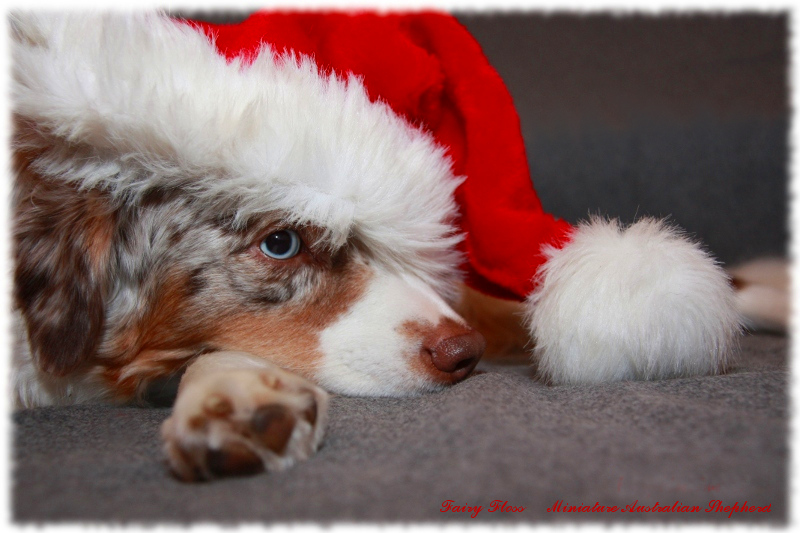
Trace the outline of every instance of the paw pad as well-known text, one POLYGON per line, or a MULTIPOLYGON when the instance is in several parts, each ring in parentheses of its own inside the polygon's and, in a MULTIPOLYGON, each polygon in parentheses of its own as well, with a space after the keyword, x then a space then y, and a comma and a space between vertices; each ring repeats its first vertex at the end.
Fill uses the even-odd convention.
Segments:
POLYGON ((257 409, 254 413, 251 422, 251 427, 259 441, 267 448, 278 454, 283 453, 295 427, 295 419, 286 407, 281 405, 265 405, 257 409))
POLYGON ((238 475, 254 474, 264 470, 264 465, 260 457, 255 453, 246 445, 240 442, 225 442, 222 448, 218 449, 211 449, 207 450, 205 459, 208 470, 215 476, 238 475))
POLYGON ((203 407, 206 414, 217 417, 224 417, 230 415, 233 411, 233 405, 229 399, 219 394, 212 394, 204 402, 203 407))

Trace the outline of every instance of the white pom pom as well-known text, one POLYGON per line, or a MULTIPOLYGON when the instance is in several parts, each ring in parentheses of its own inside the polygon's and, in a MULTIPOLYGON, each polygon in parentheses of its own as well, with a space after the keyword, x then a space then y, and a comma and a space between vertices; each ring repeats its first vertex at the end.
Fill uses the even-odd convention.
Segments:
POLYGON ((735 348, 740 329, 740 321, 734 305, 734 293, 725 273, 709 255, 677 229, 655 219, 643 219, 628 227, 621 227, 618 221, 595 218, 576 227, 569 243, 561 249, 548 247, 542 251, 548 259, 538 274, 538 287, 527 300, 529 329, 535 342, 534 353, 541 375, 555 383, 571 383, 660 378, 716 373, 725 366, 735 348))

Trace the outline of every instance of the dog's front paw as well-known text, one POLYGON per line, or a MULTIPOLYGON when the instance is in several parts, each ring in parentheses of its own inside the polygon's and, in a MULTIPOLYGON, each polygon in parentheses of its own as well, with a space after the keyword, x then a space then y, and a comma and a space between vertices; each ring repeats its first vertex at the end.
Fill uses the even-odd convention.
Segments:
POLYGON ((265 369, 231 370, 207 375, 191 382, 180 392, 171 417, 164 422, 162 429, 165 449, 171 469, 182 480, 195 481, 219 477, 285 469, 298 460, 306 459, 317 450, 322 439, 327 410, 327 394, 318 387, 302 378, 276 368, 265 369))

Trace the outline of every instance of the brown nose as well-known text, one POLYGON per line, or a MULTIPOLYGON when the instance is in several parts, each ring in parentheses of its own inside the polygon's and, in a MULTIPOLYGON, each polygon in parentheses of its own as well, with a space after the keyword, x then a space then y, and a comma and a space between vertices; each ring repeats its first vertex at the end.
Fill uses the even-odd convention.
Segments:
POLYGON ((462 380, 470 374, 477 364, 484 351, 486 343, 482 335, 473 329, 468 332, 436 339, 428 343, 427 350, 430 354, 432 363, 438 370, 448 373, 454 382, 462 380))

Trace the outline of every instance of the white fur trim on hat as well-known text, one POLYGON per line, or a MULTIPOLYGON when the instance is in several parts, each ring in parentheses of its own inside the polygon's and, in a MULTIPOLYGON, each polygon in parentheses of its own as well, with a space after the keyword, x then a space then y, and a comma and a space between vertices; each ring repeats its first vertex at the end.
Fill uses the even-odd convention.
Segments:
POLYGON ((401 270, 410 270, 443 293, 451 287, 457 268, 454 190, 461 181, 452 175, 451 162, 431 136, 407 123, 382 102, 371 102, 360 80, 322 74, 310 58, 276 54, 265 45, 253 62, 227 61, 203 32, 159 14, 82 13, 14 13, 11 18, 13 38, 13 104, 18 126, 16 147, 44 153, 36 162, 39 173, 88 187, 102 187, 122 201, 132 201, 154 187, 180 187, 210 209, 233 211, 236 222, 264 213, 281 212, 288 223, 312 223, 324 229, 331 246, 339 246, 352 236, 363 240, 379 262, 401 270))
POLYGON ((740 325, 734 302, 734 293, 724 272, 709 255, 675 228, 655 219, 644 219, 624 228, 618 222, 595 218, 576 227, 569 243, 561 249, 548 247, 542 251, 548 259, 539 272, 537 288, 527 300, 529 327, 536 344, 533 351, 542 375, 555 383, 572 383, 661 378, 716 373, 725 365, 735 347, 740 325))

